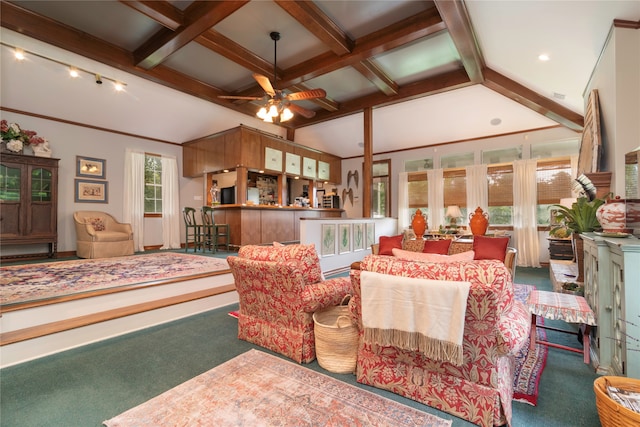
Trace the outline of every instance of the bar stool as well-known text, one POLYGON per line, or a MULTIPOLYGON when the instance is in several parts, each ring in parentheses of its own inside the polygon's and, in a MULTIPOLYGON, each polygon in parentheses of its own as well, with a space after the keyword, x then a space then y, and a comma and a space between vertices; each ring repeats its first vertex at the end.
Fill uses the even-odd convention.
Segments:
POLYGON ((204 251, 205 235, 203 232, 203 225, 196 223, 195 213, 195 209, 190 207, 183 207, 183 217, 185 224, 185 252, 188 252, 190 242, 193 242, 194 252, 197 252, 198 248, 202 248, 204 251))
POLYGON ((215 253, 220 246, 224 246, 226 251, 229 251, 229 224, 216 224, 214 218, 214 208, 207 206, 203 206, 201 209, 203 228, 204 228, 204 247, 209 249, 215 253))

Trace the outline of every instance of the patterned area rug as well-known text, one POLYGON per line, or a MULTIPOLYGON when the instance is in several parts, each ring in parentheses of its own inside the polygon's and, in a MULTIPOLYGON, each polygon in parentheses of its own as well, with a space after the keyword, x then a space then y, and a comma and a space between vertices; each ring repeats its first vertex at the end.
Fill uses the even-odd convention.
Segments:
POLYGON ((235 358, 105 422, 107 427, 130 426, 271 426, 312 426, 429 426, 438 427, 451 426, 452 422, 393 401, 272 355, 256 350, 251 350, 235 358))
MULTIPOLYGON (((530 351, 528 342, 520 351, 516 358, 513 400, 536 406, 538 395, 538 388, 541 376, 546 364, 548 352, 548 347, 541 344, 536 344, 534 351, 530 351)), ((531 285, 514 284, 514 290, 516 299, 525 303, 528 295, 536 287, 531 285)), ((537 337, 541 340, 546 340, 546 334, 545 330, 541 328, 537 328, 537 337)), ((543 325, 544 319, 539 316, 538 324, 543 325)))
POLYGON ((226 260, 212 257, 174 253, 154 253, 131 256, 88 260, 76 260, 0 267, 0 305, 55 298, 71 294, 82 293, 120 287, 147 285, 165 282, 170 280, 230 269, 226 260))

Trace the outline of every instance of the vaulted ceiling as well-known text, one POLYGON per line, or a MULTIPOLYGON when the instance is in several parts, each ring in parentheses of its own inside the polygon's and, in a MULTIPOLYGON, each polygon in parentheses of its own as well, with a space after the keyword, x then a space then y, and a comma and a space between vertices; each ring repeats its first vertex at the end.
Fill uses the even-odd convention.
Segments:
MULTIPOLYGON (((518 26, 529 27, 528 18, 543 16, 539 5, 528 17, 525 2, 399 1, 152 1, 2 1, 0 21, 3 27, 171 88, 253 117, 262 102, 219 98, 228 95, 259 97, 265 93, 252 76, 258 74, 277 80, 272 84, 287 93, 319 88, 326 90, 326 98, 296 101, 297 105, 316 112, 312 118, 306 118, 299 114, 282 126, 298 129, 358 114, 368 107, 376 109, 430 96, 451 94, 478 85, 555 123, 579 132, 583 127, 582 100, 564 94, 561 87, 544 87, 545 81, 518 77, 507 64, 487 60, 492 54, 482 50, 496 41, 492 27, 509 29, 519 35, 518 26), (274 43, 268 35, 276 30, 283 36, 277 45, 277 70, 274 70, 274 43)), ((640 19, 638 2, 556 2, 561 3, 619 3, 616 7, 627 15, 612 18, 640 19)), ((518 38, 509 39, 511 33, 503 32, 504 53, 519 51, 518 38)), ((538 23, 542 30, 530 38, 544 38, 545 23, 538 23)), ((588 12, 592 16, 600 11, 591 7, 588 12)), ((602 49, 603 40, 590 50, 602 49)), ((580 16, 579 9, 573 9, 575 16, 580 16)), ((609 27, 613 20, 607 15, 609 27)))

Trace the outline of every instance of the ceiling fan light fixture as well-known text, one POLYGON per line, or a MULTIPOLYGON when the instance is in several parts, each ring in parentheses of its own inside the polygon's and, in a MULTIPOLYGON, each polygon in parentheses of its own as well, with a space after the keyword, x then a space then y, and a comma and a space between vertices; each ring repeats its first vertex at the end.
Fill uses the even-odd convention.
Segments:
POLYGON ((256 115, 257 115, 257 117, 263 120, 265 120, 267 116, 267 110, 265 107, 261 107, 256 115))
POLYGON ((285 107, 281 115, 281 120, 279 121, 284 122, 290 120, 294 116, 291 110, 287 107, 285 107))
POLYGON ((279 113, 278 108, 275 104, 272 104, 269 109, 268 113, 268 117, 269 116, 272 118, 278 117, 279 113))

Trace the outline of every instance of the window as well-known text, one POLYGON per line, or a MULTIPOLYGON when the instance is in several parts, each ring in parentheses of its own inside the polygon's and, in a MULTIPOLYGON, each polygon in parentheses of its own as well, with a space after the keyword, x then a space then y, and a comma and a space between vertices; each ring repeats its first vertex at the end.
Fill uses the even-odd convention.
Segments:
POLYGON ((564 159, 558 159, 538 161, 537 172, 537 196, 538 200, 537 209, 537 225, 549 225, 550 219, 550 214, 549 210, 552 204, 558 204, 562 198, 572 198, 571 185, 572 181, 570 159, 566 158, 564 159))
POLYGON ((466 173, 464 169, 451 169, 443 171, 443 177, 444 211, 445 213, 448 206, 455 205, 459 206, 464 218, 468 217, 468 213, 466 197, 466 173))
POLYGON ((482 150, 482 163, 487 165, 493 164, 504 163, 522 159, 522 146, 516 147, 503 149, 489 150, 482 150))
POLYGON ((405 172, 415 172, 425 170, 429 170, 433 169, 433 158, 426 158, 428 159, 409 160, 405 161, 405 172))
POLYGON ((162 214, 162 188, 161 184, 162 170, 161 156, 147 154, 145 157, 145 201, 144 206, 145 210, 145 214, 162 214))
POLYGON ((425 214, 429 215, 428 206, 428 184, 427 175, 425 172, 409 173, 407 178, 408 192, 408 199, 410 218, 414 216, 416 210, 419 209, 425 214))
POLYGON ((391 167, 390 160, 385 160, 381 161, 375 161, 372 165, 372 178, 373 182, 372 195, 372 215, 374 218, 389 217, 391 216, 390 209, 390 181, 391 167))
POLYGON ((470 152, 472 153, 456 154, 442 156, 441 161, 441 169, 454 168, 460 168, 473 165, 474 163, 474 152, 470 152))
POLYGON ((488 166, 488 202, 489 206, 488 211, 491 225, 513 225, 513 168, 511 164, 488 166))
POLYGON ((545 159, 563 157, 575 155, 578 155, 580 146, 580 138, 561 141, 554 141, 537 143, 531 145, 531 158, 541 159, 545 159))

